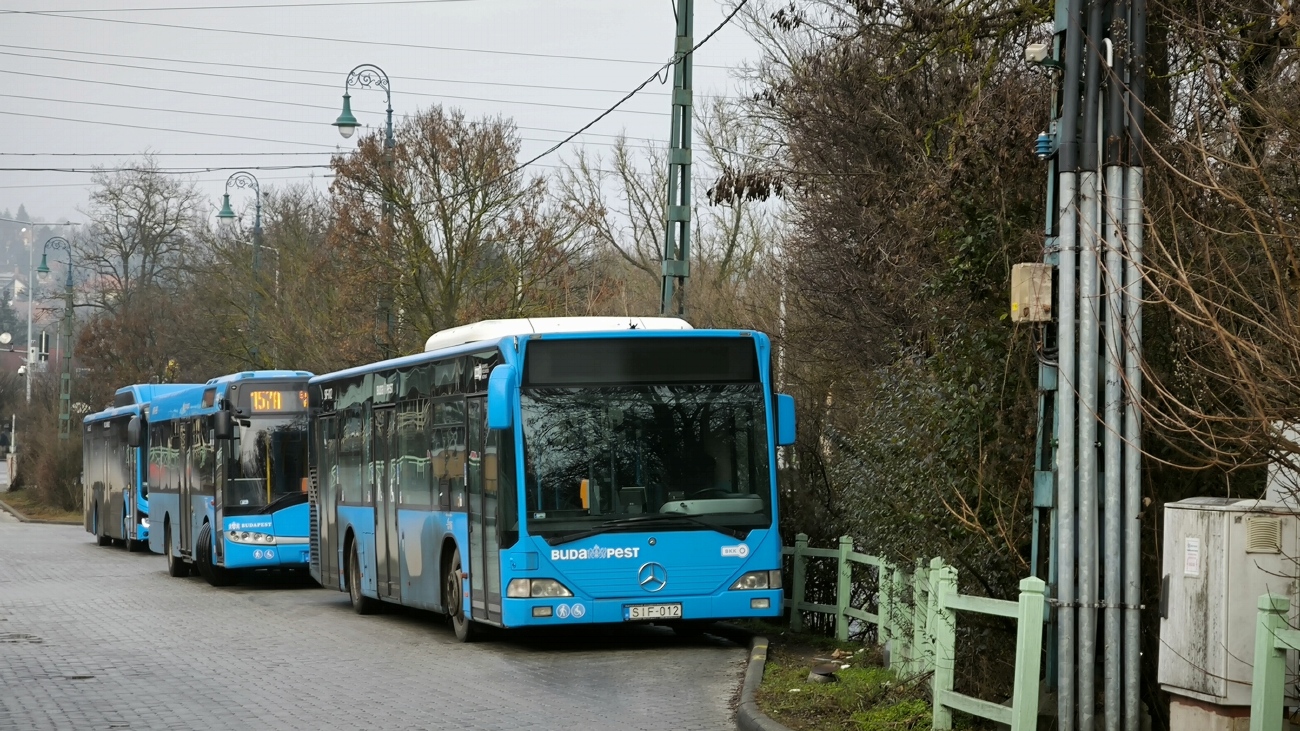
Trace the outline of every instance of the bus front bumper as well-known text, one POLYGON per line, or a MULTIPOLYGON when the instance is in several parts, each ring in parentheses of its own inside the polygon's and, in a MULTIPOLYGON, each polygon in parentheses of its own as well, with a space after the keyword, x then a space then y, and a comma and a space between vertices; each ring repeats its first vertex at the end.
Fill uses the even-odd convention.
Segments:
POLYGON ((232 569, 304 568, 308 566, 310 557, 307 539, 279 538, 276 544, 264 545, 239 543, 226 539, 224 546, 224 568, 232 569))
POLYGON ((503 598, 503 624, 507 627, 578 624, 611 624, 633 622, 714 621, 733 619, 781 616, 783 597, 781 589, 750 591, 728 591, 709 596, 667 597, 627 597, 594 600, 576 597, 537 599, 503 598), (633 611, 642 616, 634 618, 633 611), (680 604, 680 617, 676 612, 680 604))

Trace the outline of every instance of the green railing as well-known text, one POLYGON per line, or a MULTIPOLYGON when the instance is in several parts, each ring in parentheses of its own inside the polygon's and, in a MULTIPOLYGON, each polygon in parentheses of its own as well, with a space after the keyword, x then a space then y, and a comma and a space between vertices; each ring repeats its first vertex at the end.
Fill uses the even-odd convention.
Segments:
POLYGON ((1259 598, 1256 630, 1254 663, 1251 698, 1250 731, 1276 730, 1282 727, 1286 674, 1286 650, 1300 650, 1300 631, 1290 627, 1287 618, 1290 602, 1286 597, 1265 594, 1259 598))
POLYGON ((799 533, 794 547, 783 547, 783 554, 793 556, 791 591, 791 629, 802 631, 805 611, 833 615, 838 639, 847 641, 852 620, 874 624, 878 643, 888 646, 890 666, 904 676, 932 673, 933 729, 951 729, 953 710, 1010 725, 1013 731, 1027 731, 1036 728, 1046 584, 1038 578, 1023 579, 1018 602, 963 595, 957 592, 957 570, 936 557, 927 567, 920 561, 909 575, 883 559, 853 551, 853 538, 841 536, 835 549, 808 548, 808 536, 799 533), (1017 619, 1015 681, 1011 707, 954 692, 957 612, 969 612, 1017 619), (834 605, 805 602, 805 582, 808 558, 836 559, 836 597, 834 605), (876 568, 876 613, 852 605, 854 563, 876 568))

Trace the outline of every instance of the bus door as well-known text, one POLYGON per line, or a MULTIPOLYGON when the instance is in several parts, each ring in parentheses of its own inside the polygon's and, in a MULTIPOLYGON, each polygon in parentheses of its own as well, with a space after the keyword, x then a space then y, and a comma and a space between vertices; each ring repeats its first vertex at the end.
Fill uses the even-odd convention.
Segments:
POLYGON ((193 527, 194 515, 191 493, 192 486, 189 477, 188 462, 189 458, 188 439, 189 425, 183 421, 172 422, 171 443, 170 456, 175 460, 173 464, 173 475, 177 482, 179 494, 178 512, 179 534, 178 545, 182 554, 189 556, 194 549, 193 527))
POLYGON ((377 589, 379 596, 400 601, 401 582, 397 514, 396 481, 392 464, 395 411, 391 406, 373 410, 373 420, 371 456, 373 461, 376 560, 377 564, 377 589))
POLYGON ((472 397, 467 399, 468 443, 467 480, 468 484, 469 564, 471 583, 471 617, 496 622, 501 622, 501 606, 499 540, 496 526, 498 473, 496 447, 496 435, 486 428, 485 397, 472 397))

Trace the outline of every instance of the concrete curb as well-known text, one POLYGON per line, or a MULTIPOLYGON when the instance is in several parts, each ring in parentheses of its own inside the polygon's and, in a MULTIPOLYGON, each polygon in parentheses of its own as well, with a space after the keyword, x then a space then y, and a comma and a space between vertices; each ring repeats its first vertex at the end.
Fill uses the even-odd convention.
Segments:
POLYGON ((737 711, 737 728, 741 731, 791 731, 790 729, 767 716, 758 708, 755 697, 762 680, 769 644, 765 637, 753 636, 750 641, 749 660, 742 685, 739 705, 737 711))
POLYGON ((15 508, 1 500, 0 501, 0 509, 12 514, 15 518, 24 523, 65 525, 81 525, 76 521, 67 521, 30 518, 15 508))

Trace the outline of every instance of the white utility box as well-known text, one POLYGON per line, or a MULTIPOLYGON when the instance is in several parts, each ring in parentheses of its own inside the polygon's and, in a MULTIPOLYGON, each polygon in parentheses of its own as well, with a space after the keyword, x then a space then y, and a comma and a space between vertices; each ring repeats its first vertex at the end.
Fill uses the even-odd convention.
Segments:
MULTIPOLYGON (((1277 502, 1228 498, 1193 498, 1165 505, 1160 640, 1158 677, 1162 690, 1216 706, 1249 706, 1250 700, 1258 597, 1269 593, 1291 600, 1290 623, 1297 626, 1297 557, 1300 553, 1296 514, 1277 502)), ((1286 688, 1287 705, 1297 705, 1294 683, 1286 688)), ((1296 663, 1293 652, 1288 659, 1288 677, 1295 677, 1296 663)))
POLYGON ((1054 266, 1044 263, 1020 263, 1012 266, 1010 314, 1012 322, 1049 322, 1052 318, 1053 280, 1054 266))

